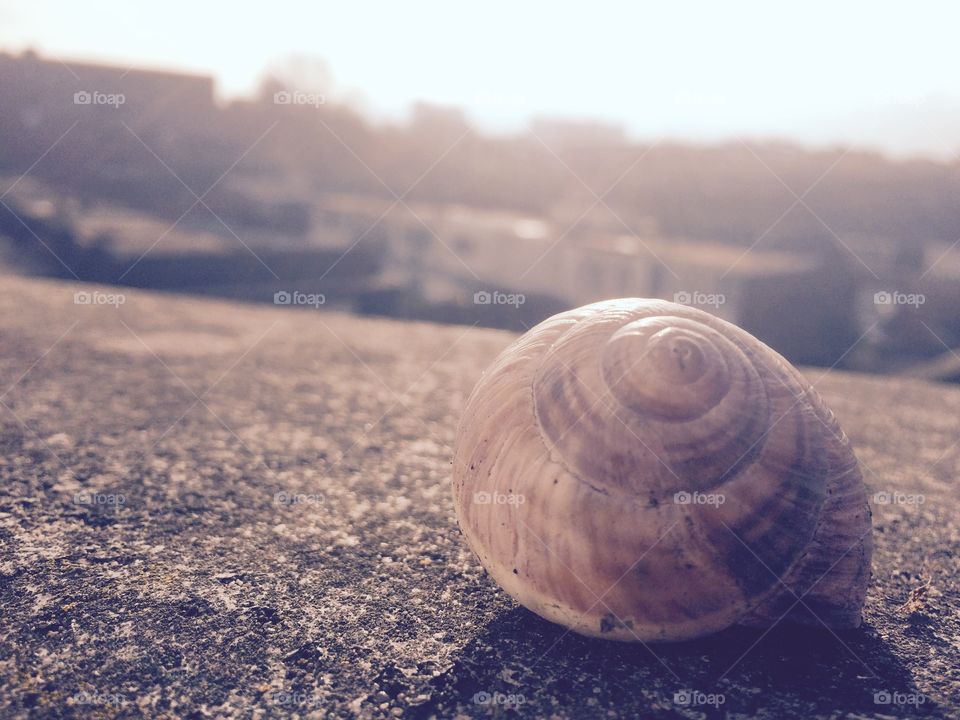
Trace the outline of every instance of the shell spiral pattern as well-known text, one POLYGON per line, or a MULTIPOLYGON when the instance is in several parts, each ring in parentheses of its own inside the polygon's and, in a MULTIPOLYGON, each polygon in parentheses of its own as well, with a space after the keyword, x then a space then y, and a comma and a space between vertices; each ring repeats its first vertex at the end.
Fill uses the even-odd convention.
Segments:
POLYGON ((487 370, 469 398, 458 430, 454 468, 454 505, 465 538, 495 581, 520 603, 545 618, 584 634, 621 640, 664 641, 696 638, 736 624, 769 625, 783 616, 840 627, 857 626, 870 575, 871 523, 865 490, 851 445, 814 390, 784 359, 747 332, 695 308, 655 300, 623 299, 590 305, 549 318, 513 343, 487 370))

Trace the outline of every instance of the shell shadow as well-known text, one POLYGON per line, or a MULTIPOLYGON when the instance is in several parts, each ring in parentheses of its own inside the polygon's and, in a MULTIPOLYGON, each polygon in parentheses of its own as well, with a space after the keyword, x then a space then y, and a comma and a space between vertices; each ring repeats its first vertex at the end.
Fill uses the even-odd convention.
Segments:
POLYGON ((499 616, 459 653, 430 704, 430 711, 481 715, 515 711, 525 716, 547 716, 560 710, 572 717, 688 717, 691 709, 709 717, 741 713, 745 716, 795 717, 856 714, 912 717, 940 715, 938 707, 929 699, 919 705, 910 703, 910 695, 918 696, 909 671, 871 626, 836 633, 825 628, 784 624, 769 630, 735 627, 701 640, 664 644, 621 643, 582 637, 544 620, 520 607, 499 616))

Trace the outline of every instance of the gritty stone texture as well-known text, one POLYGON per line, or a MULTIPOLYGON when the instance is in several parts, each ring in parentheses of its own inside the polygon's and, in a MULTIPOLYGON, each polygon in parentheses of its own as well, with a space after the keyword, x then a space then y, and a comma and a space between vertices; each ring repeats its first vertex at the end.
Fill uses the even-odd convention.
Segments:
POLYGON ((122 307, 74 304, 74 291, 94 288, 3 276, 0 287, 0 717, 555 717, 559 718, 670 717, 798 718, 957 717, 960 710, 957 471, 960 464, 960 389, 908 381, 808 371, 855 444, 871 492, 904 493, 895 504, 874 503, 875 566, 862 629, 841 632, 780 626, 769 632, 736 627, 704 640, 647 647, 580 638, 531 615, 494 586, 461 540, 450 501, 451 447, 460 408, 481 371, 514 336, 506 332, 352 317, 328 312, 242 305, 126 291, 122 307), (685 690, 724 695, 722 706, 675 704, 674 694, 685 690), (922 705, 874 703, 882 691, 902 702, 923 695, 922 705))

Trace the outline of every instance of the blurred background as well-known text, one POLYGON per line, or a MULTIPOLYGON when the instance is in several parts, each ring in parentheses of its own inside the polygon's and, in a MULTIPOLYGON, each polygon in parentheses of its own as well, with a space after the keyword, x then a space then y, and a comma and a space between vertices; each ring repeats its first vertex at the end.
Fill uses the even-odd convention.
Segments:
POLYGON ((250 13, 227 4, 171 2, 143 6, 110 0, 73 4, 31 0, 0 5, 0 271, 290 306, 524 330, 551 314, 592 301, 623 296, 659 297, 700 307, 742 326, 797 363, 960 382, 960 47, 955 38, 960 12, 947 3, 914 3, 908 16, 893 3, 806 3, 793 14, 763 2, 594 4, 565 9, 550 3, 296 3, 280 0, 250 13))

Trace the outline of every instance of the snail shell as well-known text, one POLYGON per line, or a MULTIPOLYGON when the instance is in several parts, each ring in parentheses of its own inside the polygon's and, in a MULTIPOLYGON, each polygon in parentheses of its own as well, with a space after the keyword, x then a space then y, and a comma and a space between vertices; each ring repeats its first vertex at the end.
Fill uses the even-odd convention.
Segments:
POLYGON ((483 375, 467 402, 456 440, 453 488, 456 513, 466 540, 495 581, 521 604, 543 617, 583 634, 620 640, 659 641, 697 638, 735 624, 771 625, 783 617, 837 627, 857 627, 869 579, 872 547, 870 513, 857 461, 845 435, 808 382, 779 355, 744 330, 697 309, 658 300, 622 299, 593 304, 554 316, 513 342, 483 375))

